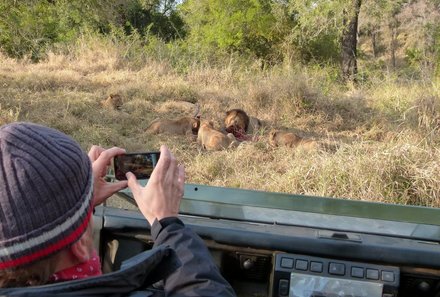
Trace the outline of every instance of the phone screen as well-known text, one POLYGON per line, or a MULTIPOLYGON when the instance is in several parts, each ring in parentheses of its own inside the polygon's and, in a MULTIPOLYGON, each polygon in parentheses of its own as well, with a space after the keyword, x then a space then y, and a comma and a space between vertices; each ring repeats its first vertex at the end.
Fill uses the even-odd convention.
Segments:
POLYGON ((114 159, 114 164, 115 178, 119 180, 126 180, 126 173, 131 172, 135 175, 137 179, 148 179, 151 175, 152 172, 158 161, 160 156, 160 152, 146 152, 144 153, 130 153, 122 155, 116 156, 114 159))

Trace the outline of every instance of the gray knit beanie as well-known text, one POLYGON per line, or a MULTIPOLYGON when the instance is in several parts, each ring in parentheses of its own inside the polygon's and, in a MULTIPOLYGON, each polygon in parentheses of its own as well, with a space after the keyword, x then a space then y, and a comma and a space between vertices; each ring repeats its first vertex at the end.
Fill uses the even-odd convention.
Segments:
POLYGON ((0 127, 0 269, 12 268, 35 262, 69 246, 80 238, 85 231, 91 217, 92 205, 92 173, 90 160, 87 155, 74 140, 61 132, 50 128, 35 124, 19 122, 6 125, 0 127))

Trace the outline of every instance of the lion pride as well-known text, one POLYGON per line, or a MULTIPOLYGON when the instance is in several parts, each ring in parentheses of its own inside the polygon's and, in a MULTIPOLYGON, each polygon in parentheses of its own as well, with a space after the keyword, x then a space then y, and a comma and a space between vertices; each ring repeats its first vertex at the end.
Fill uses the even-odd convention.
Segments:
POLYGON ((220 150, 238 146, 238 143, 232 133, 229 133, 226 135, 221 132, 213 128, 213 123, 205 120, 201 124, 198 133, 197 141, 204 149, 209 150, 220 150))
POLYGON ((272 130, 269 135, 269 144, 273 146, 286 146, 292 148, 300 147, 306 149, 313 149, 317 148, 317 142, 314 140, 301 137, 291 132, 284 131, 280 131, 272 130))
POLYGON ((167 134, 176 134, 183 135, 191 133, 197 135, 199 130, 200 124, 200 119, 198 118, 187 117, 183 117, 175 120, 165 119, 156 119, 147 127, 145 131, 152 134, 166 133, 167 134))

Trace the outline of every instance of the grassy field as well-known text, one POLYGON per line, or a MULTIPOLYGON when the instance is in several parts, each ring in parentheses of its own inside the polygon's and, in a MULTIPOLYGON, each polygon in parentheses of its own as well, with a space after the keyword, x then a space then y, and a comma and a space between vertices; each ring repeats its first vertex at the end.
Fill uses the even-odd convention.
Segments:
POLYGON ((168 63, 145 59, 145 63, 129 63, 123 49, 96 42, 82 44, 68 54, 49 54, 48 59, 37 64, 0 57, 0 124, 16 121, 30 121, 47 125, 61 130, 75 138, 86 151, 93 143, 106 147, 119 146, 131 151, 156 150, 162 144, 167 144, 186 168, 187 182, 241 188, 394 203, 440 207, 440 81, 403 80, 387 74, 371 76, 355 88, 339 85, 333 77, 334 70, 290 65, 263 71, 257 66, 245 68, 231 61, 222 67, 193 66, 184 75, 173 69, 168 63), (250 115, 262 119, 266 127, 259 133, 258 141, 245 144, 236 149, 214 152, 203 151, 191 137, 157 135, 148 135, 143 131, 154 118, 173 118, 193 114, 194 106, 188 103, 200 103, 202 117, 213 120, 219 129, 226 110, 233 108, 242 108, 250 115), (267 144, 268 131, 273 128, 290 130, 315 139, 327 147, 312 152, 285 148, 272 148, 267 144), (99 103, 111 93, 121 94, 124 103, 121 110, 104 109, 99 103))

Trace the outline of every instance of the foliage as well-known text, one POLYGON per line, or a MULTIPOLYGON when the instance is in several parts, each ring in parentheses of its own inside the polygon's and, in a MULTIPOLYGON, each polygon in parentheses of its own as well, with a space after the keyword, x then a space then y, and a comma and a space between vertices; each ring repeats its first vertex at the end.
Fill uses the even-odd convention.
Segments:
POLYGON ((415 68, 419 68, 424 72, 427 68, 430 72, 435 66, 435 61, 439 54, 438 42, 436 34, 440 28, 440 10, 435 8, 435 4, 427 0, 418 0, 420 1, 410 3, 404 7, 398 17, 401 23, 402 31, 404 31, 406 36, 403 46, 406 50, 406 57, 410 65, 415 68))
POLYGON ((183 29, 183 21, 178 14, 176 10, 176 0, 133 0, 124 2, 117 11, 118 18, 117 23, 125 28, 126 33, 130 34, 134 29, 144 36, 151 34, 167 42, 179 38, 181 39, 185 37, 185 32, 183 29))
POLYGON ((436 73, 437 77, 440 77, 440 25, 438 25, 434 32, 434 40, 435 52, 434 57, 435 55, 435 62, 434 60, 435 66, 435 75, 436 73))
POLYGON ((174 1, 160 1, 134 0, 130 1, 98 0, 34 0, 18 1, 0 0, 0 43, 4 52, 13 57, 21 58, 28 55, 35 61, 43 57, 48 47, 58 43, 68 43, 78 38, 82 31, 97 31, 108 35, 116 27, 123 27, 128 36, 135 30, 143 36, 148 36, 150 33, 167 41, 177 38, 183 38, 185 34, 182 29, 183 23, 176 11, 174 1))
POLYGON ((272 57, 277 55, 274 51, 275 47, 280 41, 282 37, 277 28, 277 21, 272 11, 271 0, 231 0, 223 1, 209 0, 205 1, 189 0, 184 2, 180 8, 180 11, 188 27, 189 35, 188 42, 200 44, 202 48, 211 49, 217 49, 224 52, 238 51, 241 54, 250 54, 256 57, 268 60, 272 57))
MULTIPOLYGON (((0 0, 0 50, 11 57, 22 58, 30 57, 34 62, 39 60, 55 47, 71 48, 84 34, 95 33, 109 37, 116 44, 127 49, 127 55, 138 67, 150 56, 169 63, 179 71, 187 72, 193 64, 213 66, 235 63, 241 67, 253 67, 257 65, 268 69, 281 63, 285 66, 300 64, 339 65, 341 57, 341 37, 345 28, 344 22, 353 12, 353 0, 228 0, 224 1, 212 0, 83 0, 26 0, 20 1, 0 0)), ((430 78, 435 72, 440 73, 440 17, 439 0, 363 0, 359 20, 358 66, 364 80, 368 77, 367 73, 372 69, 379 71, 390 70, 403 75, 430 78)))
POLYGON ((403 72, 413 72, 418 75, 422 73, 429 76, 437 66, 439 54, 438 48, 438 35, 440 16, 439 4, 437 0, 418 0, 414 1, 404 0, 395 1, 373 0, 365 1, 364 8, 361 13, 360 22, 360 35, 368 38, 373 56, 376 60, 385 61, 394 71, 403 72))
POLYGON ((339 43, 344 27, 343 20, 344 16, 344 12, 350 9, 350 0, 322 1, 308 1, 294 0, 289 2, 289 10, 296 22, 295 30, 292 30, 290 40, 299 48, 302 58, 306 61, 316 61, 320 62, 329 61, 337 62, 339 59, 340 44, 339 43))
POLYGON ((105 9, 100 9, 106 6, 106 1, 91 0, 85 1, 75 0, 71 1, 65 0, 54 1, 46 0, 37 0, 15 1, 2 0, 0 3, 0 43, 4 51, 11 56, 21 58, 28 55, 35 61, 40 59, 44 54, 46 47, 51 44, 62 42, 67 42, 77 37, 78 32, 82 29, 87 27, 96 28, 103 25, 100 12, 105 12, 105 9))
POLYGON ((189 0, 184 2, 180 10, 187 25, 189 33, 188 42, 200 44, 205 50, 236 51, 242 54, 247 54, 270 61, 279 61, 283 59, 288 61, 299 60, 305 62, 316 61, 326 63, 330 61, 335 62, 339 60, 339 39, 344 28, 342 20, 344 9, 349 12, 349 0, 327 1, 304 1, 300 0, 284 1, 252 0, 204 1, 189 0))

